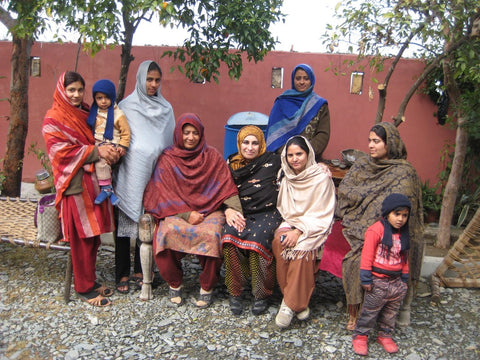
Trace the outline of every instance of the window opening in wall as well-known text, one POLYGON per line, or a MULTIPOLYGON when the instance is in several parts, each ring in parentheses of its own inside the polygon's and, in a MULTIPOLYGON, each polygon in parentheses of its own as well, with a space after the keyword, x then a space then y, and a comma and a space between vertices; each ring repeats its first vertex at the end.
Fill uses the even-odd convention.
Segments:
POLYGON ((30 57, 30 76, 35 77, 40 77, 41 75, 41 64, 40 57, 32 56, 34 57, 30 57))
POLYGON ((271 87, 274 88, 283 88, 283 71, 284 69, 280 67, 274 67, 272 68, 271 81, 271 87))
POLYGON ((364 73, 362 72, 352 72, 351 76, 350 87, 350 93, 353 94, 361 95, 362 94, 364 73))

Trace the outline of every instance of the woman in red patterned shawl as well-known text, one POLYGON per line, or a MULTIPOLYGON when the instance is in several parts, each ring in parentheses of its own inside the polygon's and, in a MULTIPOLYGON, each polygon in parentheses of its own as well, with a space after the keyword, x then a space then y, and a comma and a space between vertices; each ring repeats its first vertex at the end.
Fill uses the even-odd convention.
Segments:
POLYGON ((118 162, 118 155, 113 147, 107 145, 96 147, 92 132, 86 122, 88 115, 88 106, 83 101, 85 81, 78 73, 68 71, 61 75, 56 86, 52 108, 48 110, 44 120, 42 130, 53 172, 56 191, 56 207, 60 215, 64 240, 70 243, 74 277, 74 287, 79 297, 93 306, 106 306, 112 304, 106 297, 113 295, 112 290, 96 282, 96 272, 95 267, 97 252, 100 242, 100 234, 113 231, 114 227, 112 207, 108 202, 98 205, 93 203, 100 191, 95 171, 94 163, 101 157, 112 163, 118 162))
POLYGON ((169 300, 177 305, 183 304, 182 287, 183 273, 181 259, 187 254, 197 255, 203 270, 200 276, 200 294, 196 305, 200 308, 207 308, 212 302, 212 292, 219 279, 220 268, 222 264, 220 243, 223 224, 226 222, 239 228, 245 226, 237 190, 227 165, 220 154, 215 148, 206 145, 203 126, 196 114, 186 113, 179 117, 174 133, 174 145, 168 148, 160 155, 154 172, 144 194, 144 203, 145 211, 152 214, 159 222, 155 229, 153 244, 155 261, 162 277, 169 285, 169 300))

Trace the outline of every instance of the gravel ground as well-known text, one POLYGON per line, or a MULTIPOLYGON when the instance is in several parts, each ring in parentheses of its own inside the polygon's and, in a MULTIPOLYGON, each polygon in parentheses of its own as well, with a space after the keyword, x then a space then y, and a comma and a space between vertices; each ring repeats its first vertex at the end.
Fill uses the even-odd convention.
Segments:
MULTIPOLYGON (((279 293, 274 294, 271 305, 266 313, 260 316, 253 316, 248 307, 240 317, 233 316, 229 309, 227 291, 222 283, 215 288, 215 303, 209 309, 196 309, 193 303, 197 294, 199 266, 194 258, 186 258, 185 287, 187 302, 179 308, 170 306, 166 298, 168 286, 160 279, 154 291, 154 299, 145 303, 138 299, 139 292, 131 292, 127 295, 114 294, 112 307, 95 308, 80 301, 72 290, 71 301, 66 305, 63 300, 63 280, 67 256, 64 252, 19 247, 0 243, 0 359, 345 359, 360 358, 353 353, 350 333, 345 329, 346 315, 343 290, 339 280, 325 273, 319 274, 317 287, 311 301, 311 319, 301 322, 294 319, 290 328, 282 331, 275 327, 274 320, 281 298, 279 293)), ((420 284, 418 297, 413 302, 412 327, 397 329, 395 337, 399 346, 399 353, 389 356, 371 337, 369 359, 480 359, 479 315, 480 289, 442 289, 442 301, 439 307, 430 305, 428 282, 424 281, 420 284)), ((113 287, 114 255, 111 247, 103 247, 99 253, 97 266, 98 276, 113 287)), ((252 299, 246 294, 244 304, 249 307, 252 299)))

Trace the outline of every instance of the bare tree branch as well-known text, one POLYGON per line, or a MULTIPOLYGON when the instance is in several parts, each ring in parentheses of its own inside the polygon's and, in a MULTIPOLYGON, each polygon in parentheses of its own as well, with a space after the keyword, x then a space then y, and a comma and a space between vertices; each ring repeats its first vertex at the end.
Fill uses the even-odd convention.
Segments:
MULTIPOLYGON (((404 53, 408 47, 412 39, 419 33, 423 30, 425 24, 421 24, 416 31, 411 33, 400 49, 390 67, 384 80, 383 85, 379 86, 379 99, 376 116, 375 123, 379 123, 382 121, 386 102, 387 89, 389 81, 398 63, 401 59, 404 53)), ((398 126, 398 124, 395 125, 398 126)))
POLYGON ((406 108, 410 100, 413 95, 424 81, 428 75, 432 71, 439 66, 441 62, 444 58, 464 44, 469 40, 469 36, 465 36, 456 42, 451 44, 448 48, 446 52, 436 57, 432 63, 426 67, 422 73, 412 85, 406 94, 399 107, 398 114, 394 117, 392 117, 396 126, 397 126, 403 121, 406 108))
POLYGON ((17 21, 11 17, 9 13, 2 7, 0 5, 0 22, 4 24, 9 30, 10 31, 17 23, 17 21))

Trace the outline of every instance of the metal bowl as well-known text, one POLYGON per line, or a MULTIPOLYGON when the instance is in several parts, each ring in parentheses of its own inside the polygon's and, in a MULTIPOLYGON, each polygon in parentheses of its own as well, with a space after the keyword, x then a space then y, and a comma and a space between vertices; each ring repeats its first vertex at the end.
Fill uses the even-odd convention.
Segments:
POLYGON ((357 159, 361 157, 366 156, 366 153, 362 151, 355 149, 347 149, 342 151, 341 150, 342 157, 345 164, 350 167, 357 159))

